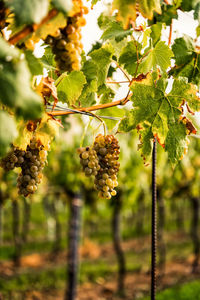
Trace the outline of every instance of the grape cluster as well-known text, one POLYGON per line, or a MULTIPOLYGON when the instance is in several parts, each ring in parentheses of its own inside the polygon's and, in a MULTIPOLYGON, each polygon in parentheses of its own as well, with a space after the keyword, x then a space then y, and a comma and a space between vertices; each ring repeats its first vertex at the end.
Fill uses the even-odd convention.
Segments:
POLYGON ((2 158, 0 162, 0 166, 6 171, 8 171, 12 170, 16 167, 20 167, 24 160, 25 151, 23 151, 13 147, 12 151, 10 152, 9 153, 6 157, 2 158))
POLYGON ((57 63, 58 69, 65 71, 79 70, 81 67, 81 54, 83 47, 81 40, 81 31, 80 27, 85 25, 86 21, 82 14, 88 14, 88 8, 84 6, 81 0, 73 0, 74 8, 74 13, 72 17, 68 17, 67 21, 67 25, 63 28, 59 29, 52 35, 48 35, 45 41, 48 44, 52 47, 52 50, 55 55, 55 59, 57 63))
POLYGON ((98 159, 96 151, 91 148, 93 147, 84 147, 86 148, 81 148, 77 149, 77 151, 80 156, 80 160, 82 167, 83 165, 83 170, 86 176, 94 175, 95 176, 97 175, 99 170, 100 170, 100 165, 99 167, 98 159))
POLYGON ((16 167, 21 167, 21 172, 18 177, 17 182, 17 186, 19 190, 19 194, 26 197, 30 194, 33 194, 37 189, 38 184, 41 182, 42 176, 42 171, 44 167, 47 156, 47 152, 41 144, 34 137, 30 142, 25 151, 20 150, 15 147, 14 146, 12 150, 6 157, 1 160, 0 165, 7 171, 12 170, 16 167))
POLYGON ((77 149, 80 156, 80 160, 83 167, 84 171, 87 176, 93 175, 95 176, 94 185, 95 188, 98 192, 98 197, 103 198, 109 199, 117 194, 114 188, 118 186, 117 178, 117 174, 119 170, 120 163, 118 161, 119 157, 120 149, 117 139, 112 135, 104 136, 100 134, 95 138, 95 141, 92 147, 81 148, 77 149))

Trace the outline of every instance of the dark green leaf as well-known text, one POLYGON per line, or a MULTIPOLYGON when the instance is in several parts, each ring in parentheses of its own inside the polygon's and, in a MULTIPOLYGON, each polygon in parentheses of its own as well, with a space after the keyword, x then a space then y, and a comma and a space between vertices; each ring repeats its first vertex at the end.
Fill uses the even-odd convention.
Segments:
POLYGON ((73 7, 72 0, 53 0, 51 1, 53 6, 54 6, 60 11, 65 12, 63 13, 68 13, 72 8, 73 7))
POLYGON ((49 2, 48 0, 5 0, 6 5, 14 12, 15 16, 16 23, 20 25, 36 23, 40 23, 42 19, 46 16, 48 12, 49 2))

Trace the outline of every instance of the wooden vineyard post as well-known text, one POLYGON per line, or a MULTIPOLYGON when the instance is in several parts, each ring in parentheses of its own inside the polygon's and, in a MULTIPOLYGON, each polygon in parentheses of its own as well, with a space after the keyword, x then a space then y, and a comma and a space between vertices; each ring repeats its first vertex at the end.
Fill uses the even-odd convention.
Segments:
POLYGON ((80 194, 75 194, 73 198, 70 201, 70 212, 69 223, 68 244, 68 252, 67 281, 67 287, 65 295, 65 300, 76 300, 77 288, 78 269, 79 263, 79 256, 78 252, 80 235, 81 221, 82 198, 80 194))
POLYGON ((151 247, 151 300, 155 300, 156 298, 156 264, 157 244, 157 194, 156 175, 156 169, 157 149, 157 143, 156 138, 153 143, 152 165, 152 218, 151 222, 152 226, 151 247))

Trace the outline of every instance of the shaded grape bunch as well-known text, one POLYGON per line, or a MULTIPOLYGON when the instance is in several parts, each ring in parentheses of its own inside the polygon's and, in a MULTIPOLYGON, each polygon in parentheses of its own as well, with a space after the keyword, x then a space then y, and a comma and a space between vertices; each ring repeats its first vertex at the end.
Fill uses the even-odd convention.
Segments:
POLYGON ((99 134, 95 139, 94 145, 93 147, 97 154, 99 162, 100 168, 97 175, 95 177, 95 189, 99 191, 98 195, 101 199, 102 198, 110 199, 111 197, 116 195, 116 192, 114 188, 118 186, 117 178, 117 174, 119 170, 120 163, 118 161, 119 157, 120 149, 117 139, 112 135, 102 136, 104 135, 99 134))
POLYGON ((45 163, 47 156, 47 151, 42 148, 45 148, 36 141, 38 140, 32 139, 30 143, 31 144, 27 146, 26 152, 24 157, 24 161, 21 166, 22 171, 21 172, 18 177, 17 182, 17 186, 19 189, 19 194, 20 194, 26 197, 30 194, 33 194, 37 189, 38 185, 41 181, 42 177, 42 171, 45 165, 45 163))
POLYGON ((84 148, 78 148, 77 151, 79 155, 80 158, 80 162, 83 167, 83 170, 86 176, 88 177, 92 175, 96 176, 97 175, 99 170, 100 170, 100 167, 98 162, 98 158, 95 150, 92 149, 92 147, 86 147, 84 148))
POLYGON ((117 178, 117 174, 119 170, 120 163, 118 162, 120 150, 117 139, 112 135, 102 136, 104 135, 99 134, 95 139, 93 146, 84 148, 79 148, 77 151, 80 157, 80 161, 83 166, 84 171, 86 176, 95 175, 94 186, 98 193, 98 197, 103 198, 110 199, 111 197, 116 195, 115 187, 119 186, 118 185, 117 178))
POLYGON ((16 167, 21 167, 21 172, 18 177, 17 181, 18 193, 26 197, 29 195, 34 193, 37 189, 38 184, 41 182, 42 176, 42 171, 44 167, 47 156, 47 152, 41 144, 34 137, 30 142, 25 151, 19 149, 15 147, 13 147, 12 151, 4 158, 0 160, 0 166, 4 168, 5 171, 9 171, 14 169, 16 167))
POLYGON ((24 160, 25 151, 17 149, 18 148, 13 147, 13 148, 8 154, 6 157, 2 158, 0 162, 0 166, 6 171, 8 171, 12 170, 16 167, 20 167, 24 160))
POLYGON ((82 5, 82 1, 75 0, 73 1, 74 7, 74 13, 72 17, 67 17, 67 24, 65 27, 58 30, 52 35, 48 35, 45 41, 48 44, 52 47, 52 50, 55 55, 55 59, 58 67, 61 70, 70 72, 74 70, 79 70, 81 67, 81 54, 83 47, 81 40, 81 30, 80 28, 86 24, 86 20, 82 15, 88 13, 88 8, 82 5))

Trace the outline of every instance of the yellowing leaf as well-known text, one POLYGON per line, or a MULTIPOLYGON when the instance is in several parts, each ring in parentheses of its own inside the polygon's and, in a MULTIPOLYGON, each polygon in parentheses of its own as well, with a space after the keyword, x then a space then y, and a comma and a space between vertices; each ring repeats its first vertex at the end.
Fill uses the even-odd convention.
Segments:
POLYGON ((47 151, 49 148, 49 144, 55 136, 59 134, 59 127, 61 126, 59 122, 50 116, 46 114, 45 114, 41 120, 41 121, 37 128, 35 135, 38 141, 39 139, 41 143, 47 151))
POLYGON ((113 10, 117 9, 118 11, 118 20, 123 22, 125 28, 127 28, 131 20, 134 21, 136 20, 136 12, 138 11, 145 17, 149 19, 152 19, 153 15, 154 10, 155 11, 161 15, 161 11, 160 0, 139 0, 141 1, 133 0, 114 0, 113 3, 113 10))

